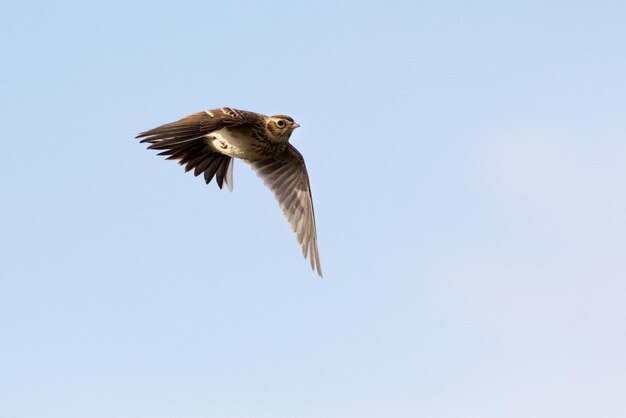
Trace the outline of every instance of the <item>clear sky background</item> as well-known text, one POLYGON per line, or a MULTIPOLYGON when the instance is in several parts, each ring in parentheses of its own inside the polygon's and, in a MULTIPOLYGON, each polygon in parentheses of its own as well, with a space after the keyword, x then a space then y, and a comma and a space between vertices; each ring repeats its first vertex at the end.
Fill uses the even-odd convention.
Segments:
POLYGON ((5 2, 0 8, 0 263, 0 416, 49 418, 222 417, 625 417, 626 408, 626 3, 619 1, 540 1, 418 2, 102 2, 5 2), (222 106, 292 116, 301 126, 290 139, 306 158, 313 190, 324 279, 320 280, 311 270, 271 193, 245 164, 236 163, 234 193, 216 188, 147 150, 133 138, 139 132, 201 110, 222 106))

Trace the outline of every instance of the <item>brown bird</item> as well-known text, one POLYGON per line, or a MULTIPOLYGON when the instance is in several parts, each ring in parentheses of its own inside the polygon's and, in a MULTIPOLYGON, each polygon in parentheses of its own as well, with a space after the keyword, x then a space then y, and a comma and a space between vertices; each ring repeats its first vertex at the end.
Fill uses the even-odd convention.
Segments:
POLYGON ((292 132, 300 126, 290 117, 283 115, 267 116, 252 112, 224 107, 192 114, 181 119, 141 133, 135 137, 151 144, 148 149, 162 150, 158 155, 166 155, 168 160, 178 160, 179 164, 184 166, 186 172, 193 170, 195 177, 202 173, 207 184, 214 178, 221 190, 224 182, 232 192, 233 185, 232 174, 234 158, 239 158, 250 165, 274 193, 285 216, 296 234, 305 258, 309 256, 312 268, 322 276, 317 243, 316 225, 308 175, 303 157, 289 141, 292 132))

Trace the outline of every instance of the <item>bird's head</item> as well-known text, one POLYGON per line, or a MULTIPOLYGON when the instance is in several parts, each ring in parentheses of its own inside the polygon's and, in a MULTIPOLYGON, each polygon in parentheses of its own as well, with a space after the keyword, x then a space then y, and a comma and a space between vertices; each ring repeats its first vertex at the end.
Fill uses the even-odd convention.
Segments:
POLYGON ((267 118, 266 123, 266 128, 268 135, 272 140, 277 141, 288 141, 292 132, 301 125, 295 123, 293 119, 289 116, 283 115, 276 115, 267 118))

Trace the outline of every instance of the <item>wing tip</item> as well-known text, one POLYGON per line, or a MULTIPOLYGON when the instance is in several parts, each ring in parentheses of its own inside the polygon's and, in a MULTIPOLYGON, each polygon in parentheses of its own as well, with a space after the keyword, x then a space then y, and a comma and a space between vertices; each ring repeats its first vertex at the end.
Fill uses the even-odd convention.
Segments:
POLYGON ((316 269, 317 271, 317 273, 321 280, 322 278, 323 280, 323 275, 322 270, 319 259, 319 257, 316 252, 315 257, 315 267, 313 267, 314 272, 316 269))
POLYGON ((320 267, 318 265, 317 269, 317 273, 320 279, 323 279, 323 274, 320 267))
POLYGON ((321 266, 319 258, 319 253, 317 249, 317 241, 310 243, 310 246, 303 244, 303 251, 307 251, 303 254, 305 259, 309 258, 310 264, 313 271, 317 272, 318 276, 323 280, 323 275, 321 266), (308 246, 308 251, 307 249, 308 246))

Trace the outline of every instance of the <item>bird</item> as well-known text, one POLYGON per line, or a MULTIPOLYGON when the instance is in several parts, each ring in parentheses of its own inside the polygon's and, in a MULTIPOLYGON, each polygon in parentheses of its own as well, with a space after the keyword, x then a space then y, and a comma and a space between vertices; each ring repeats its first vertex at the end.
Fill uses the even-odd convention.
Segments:
POLYGON ((289 141, 294 130, 300 126, 292 117, 280 114, 272 116, 226 107, 222 107, 191 114, 173 122, 139 133, 136 137, 142 143, 149 143, 148 149, 161 151, 157 155, 167 156, 166 160, 177 160, 187 173, 192 170, 196 177, 202 174, 207 185, 214 177, 220 190, 225 183, 229 190, 233 190, 233 166, 235 158, 242 160, 252 168, 274 194, 301 247, 304 258, 309 258, 312 269, 322 276, 317 240, 315 217, 309 178, 303 156, 289 141))

